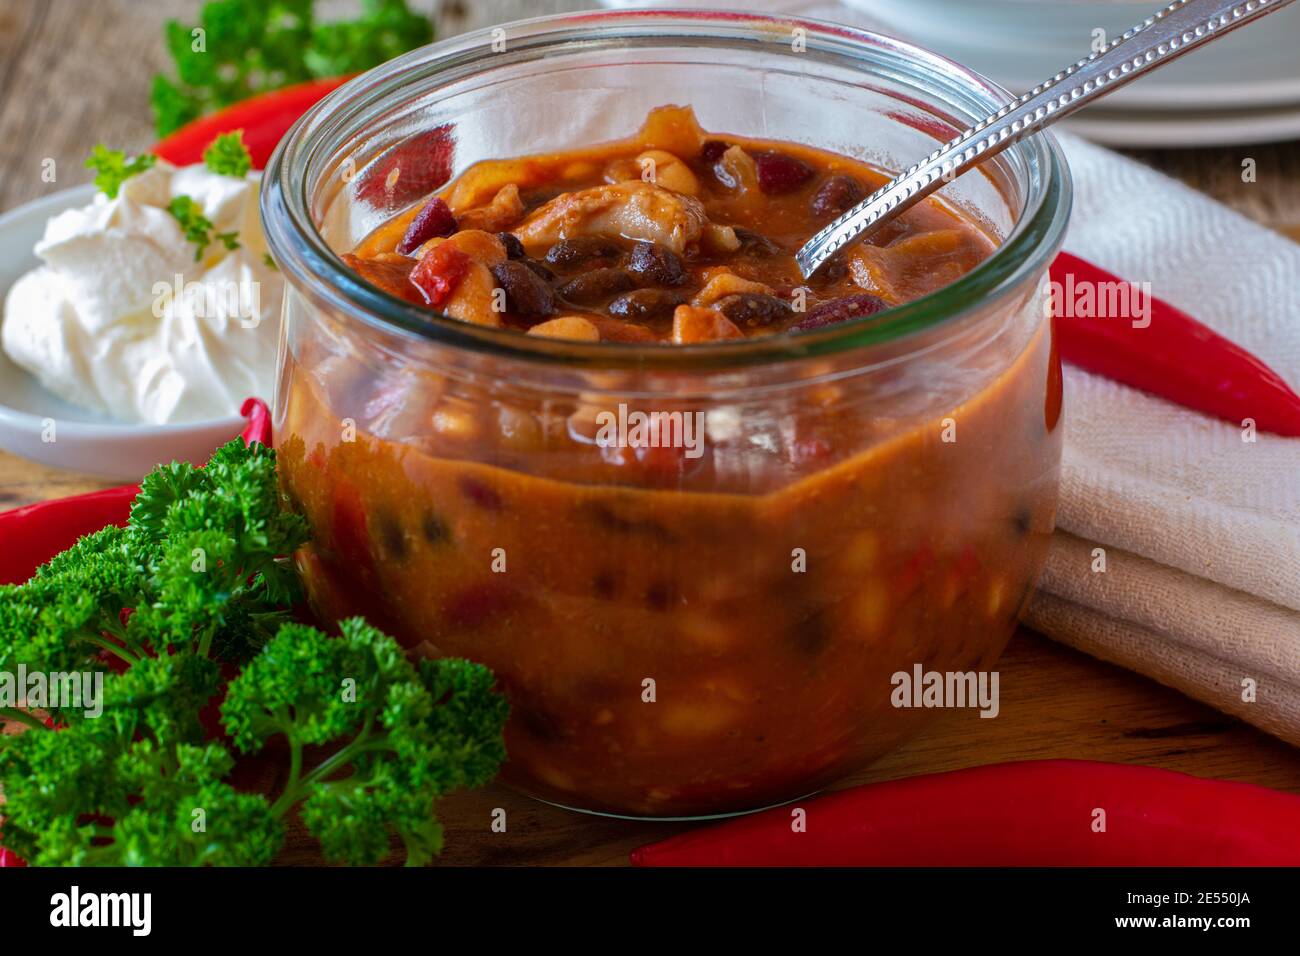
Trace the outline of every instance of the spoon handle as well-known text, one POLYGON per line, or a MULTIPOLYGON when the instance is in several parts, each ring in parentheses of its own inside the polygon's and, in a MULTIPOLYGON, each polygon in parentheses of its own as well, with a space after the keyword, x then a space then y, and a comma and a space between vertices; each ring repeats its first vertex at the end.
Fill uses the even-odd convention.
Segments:
POLYGON ((1104 51, 1096 52, 1064 70, 963 133, 904 172, 813 236, 795 255, 804 277, 810 277, 825 261, 849 243, 914 205, 971 167, 1119 87, 1213 39, 1289 4, 1293 0, 1177 0, 1113 40, 1104 51))

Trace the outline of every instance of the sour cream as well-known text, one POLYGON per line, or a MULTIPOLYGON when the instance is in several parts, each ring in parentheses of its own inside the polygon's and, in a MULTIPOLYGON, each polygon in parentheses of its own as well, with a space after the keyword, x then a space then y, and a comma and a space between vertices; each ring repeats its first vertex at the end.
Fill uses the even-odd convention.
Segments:
POLYGON ((15 282, 5 300, 0 344, 11 360, 37 378, 47 390, 65 400, 117 420, 159 424, 208 420, 236 415, 244 398, 272 396, 283 284, 279 273, 265 261, 266 247, 258 215, 258 174, 240 178, 215 174, 202 165, 178 168, 160 161, 154 167, 126 180, 114 200, 99 192, 91 204, 53 216, 34 251, 43 264, 15 282), (232 251, 215 239, 195 262, 197 248, 167 208, 172 198, 189 195, 214 225, 213 234, 235 232, 241 247, 232 251))

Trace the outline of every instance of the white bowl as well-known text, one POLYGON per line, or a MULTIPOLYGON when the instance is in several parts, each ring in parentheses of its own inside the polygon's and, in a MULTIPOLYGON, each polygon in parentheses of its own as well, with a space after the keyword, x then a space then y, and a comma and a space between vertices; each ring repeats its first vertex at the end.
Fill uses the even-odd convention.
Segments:
MULTIPOLYGON (((0 449, 46 465, 117 480, 137 480, 158 464, 175 460, 204 461, 214 449, 237 435, 246 424, 238 414, 217 420, 165 425, 118 422, 58 399, 0 352, 0 449), (54 441, 48 440, 52 421, 54 441)), ((44 233, 46 221, 60 212, 89 203, 96 189, 88 184, 57 192, 0 215, 0 304, 17 278, 40 264, 32 249, 44 233)))

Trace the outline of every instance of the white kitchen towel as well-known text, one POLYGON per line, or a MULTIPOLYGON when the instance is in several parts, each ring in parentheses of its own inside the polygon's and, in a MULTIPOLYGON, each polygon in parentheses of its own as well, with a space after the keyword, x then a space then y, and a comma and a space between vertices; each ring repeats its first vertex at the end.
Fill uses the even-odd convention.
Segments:
POLYGON ((1300 744, 1300 613, 1239 590, 1235 590, 1111 546, 1103 546, 1057 530, 1037 594, 1026 615, 1028 625, 1089 654, 1141 672, 1194 697, 1258 725, 1288 741, 1300 744))
MULTIPOLYGON (((1252 437, 1234 424, 1222 422, 1069 366, 1065 373, 1065 443, 1058 528, 1043 579, 1026 617, 1030 625, 1057 640, 1142 673, 1300 745, 1300 441, 1261 433, 1252 437), (1097 548, 1104 550, 1105 570, 1093 558, 1097 548)), ((1065 248, 1130 281, 1151 283, 1151 293, 1174 304, 1261 357, 1290 383, 1300 388, 1300 246, 1150 168, 1070 135, 1059 134, 1073 172, 1076 202, 1065 248)), ((816 0, 748 0, 747 9, 785 12, 871 28, 870 18, 856 9, 816 0)), ((636 0, 610 0, 614 5, 650 5, 636 0)))
MULTIPOLYGON (((1065 376, 1065 444, 1058 529, 1039 594, 1030 605, 1026 621, 1045 634, 1100 658, 1134 669, 1300 745, 1300 440, 1246 431, 1067 365, 1065 376), (1096 548, 1105 550, 1105 572, 1092 559, 1096 548)), ((1300 246, 1147 167, 1073 137, 1061 136, 1075 180, 1076 205, 1066 242, 1067 249, 1131 281, 1150 282, 1153 294, 1178 306, 1259 356, 1293 385, 1300 385, 1300 246)))

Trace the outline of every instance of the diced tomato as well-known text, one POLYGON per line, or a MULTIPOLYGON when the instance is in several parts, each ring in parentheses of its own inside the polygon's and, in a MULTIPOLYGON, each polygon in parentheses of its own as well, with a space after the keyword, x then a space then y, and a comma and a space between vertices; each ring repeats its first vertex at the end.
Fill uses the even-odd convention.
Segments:
POLYGON ((473 260, 466 254, 448 243, 443 243, 430 250, 416 266, 410 276, 410 280, 422 294, 430 308, 440 308, 450 297, 469 270, 473 260))

